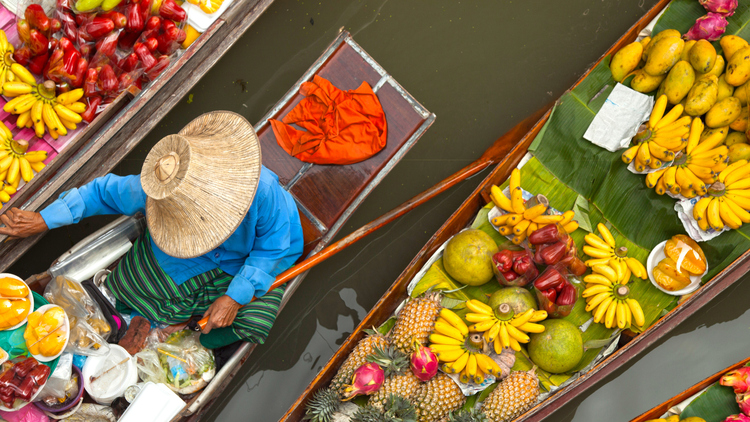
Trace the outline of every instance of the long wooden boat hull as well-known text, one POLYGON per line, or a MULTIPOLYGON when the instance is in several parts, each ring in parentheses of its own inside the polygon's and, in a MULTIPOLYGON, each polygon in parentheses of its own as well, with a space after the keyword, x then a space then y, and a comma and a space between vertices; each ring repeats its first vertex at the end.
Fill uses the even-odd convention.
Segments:
MULTIPOLYGON (((18 192, 4 208, 16 207, 30 211, 40 211, 63 192, 111 172, 118 163, 143 140, 146 136, 198 81, 229 49, 273 2, 273 0, 236 0, 195 42, 156 79, 139 92, 135 89, 125 92, 74 139, 53 161, 18 192)), ((25 239, 5 241, 7 236, 0 236, 0 271, 4 271, 15 262, 44 235, 39 235, 25 239)))

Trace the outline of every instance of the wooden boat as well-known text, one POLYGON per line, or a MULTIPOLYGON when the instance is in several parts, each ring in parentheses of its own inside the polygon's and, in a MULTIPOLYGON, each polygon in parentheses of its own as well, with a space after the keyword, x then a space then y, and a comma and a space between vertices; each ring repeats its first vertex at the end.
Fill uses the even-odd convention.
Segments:
MULTIPOLYGON (((407 92, 371 57, 354 41, 348 32, 342 31, 317 60, 287 93, 255 127, 262 145, 263 164, 275 172, 284 188, 293 195, 300 211, 305 243, 303 256, 308 256, 321 250, 330 242, 354 211, 432 124, 436 118, 407 92), (355 89, 364 81, 368 82, 377 93, 388 122, 388 135, 386 147, 370 159, 353 165, 329 166, 308 164, 291 157, 278 146, 268 119, 282 119, 303 97, 298 92, 302 83, 311 80, 314 75, 320 75, 342 89, 355 89)), ((133 217, 122 217, 80 242, 56 261, 47 272, 30 277, 27 281, 34 291, 42 291, 52 276, 80 274, 83 280, 92 276, 96 270, 114 266, 128 248, 130 243, 145 227, 144 220, 133 217)), ((255 348, 255 344, 243 343, 205 389, 189 400, 188 405, 175 420, 197 421, 206 407, 222 392, 255 348)), ((289 282, 281 306, 285 305, 307 273, 305 272, 289 282)))
MULTIPOLYGON (((3 207, 3 211, 12 207, 33 211, 41 210, 65 191, 108 173, 131 151, 135 148, 174 106, 229 49, 271 4, 274 0, 235 0, 221 16, 154 81, 147 85, 140 92, 134 87, 124 92, 91 123, 76 134, 59 154, 3 207)), ((4 271, 29 249, 41 236, 4 242, 6 236, 0 236, 0 271, 4 271)))
MULTIPOLYGON (((516 128, 502 137, 512 147, 504 161, 500 162, 424 246, 400 275, 317 375, 283 417, 282 421, 302 421, 305 415, 305 405, 318 389, 326 387, 344 361, 359 341, 365 337, 365 329, 383 324, 407 297, 407 286, 430 258, 448 239, 471 224, 480 209, 490 202, 489 192, 492 185, 502 185, 527 153, 529 147, 550 117, 550 110, 526 133, 522 135, 516 128)), ((519 417, 516 421, 539 421, 549 416, 561 407, 585 392, 666 335, 678 325, 705 305, 726 288, 738 281, 750 268, 750 251, 745 251, 740 257, 642 333, 631 338, 621 338, 622 345, 613 353, 577 378, 519 417)), ((636 39, 638 35, 668 4, 670 0, 660 0, 609 49, 581 78, 571 89, 577 87, 605 58, 636 39)))
POLYGON ((718 382, 725 373, 746 366, 750 363, 750 358, 747 358, 711 376, 687 389, 664 402, 645 412, 630 422, 645 422, 649 420, 662 418, 671 408, 682 403, 696 395, 712 385, 718 382))

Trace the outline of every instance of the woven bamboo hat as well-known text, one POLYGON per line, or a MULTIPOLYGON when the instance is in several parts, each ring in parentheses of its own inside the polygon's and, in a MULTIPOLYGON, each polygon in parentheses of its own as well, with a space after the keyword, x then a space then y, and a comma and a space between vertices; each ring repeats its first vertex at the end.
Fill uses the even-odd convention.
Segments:
POLYGON ((255 195, 261 171, 261 154, 259 140, 251 124, 241 115, 226 111, 216 111, 201 115, 184 127, 178 134, 165 137, 151 149, 142 167, 141 184, 147 196, 146 213, 148 228, 155 243, 164 252, 177 258, 194 258, 207 253, 219 246, 236 230, 249 209, 255 195))

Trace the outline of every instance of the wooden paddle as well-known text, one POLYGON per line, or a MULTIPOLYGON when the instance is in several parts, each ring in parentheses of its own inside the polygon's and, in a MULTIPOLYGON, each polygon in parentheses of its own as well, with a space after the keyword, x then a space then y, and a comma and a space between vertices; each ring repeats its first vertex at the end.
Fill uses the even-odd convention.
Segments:
MULTIPOLYGON (((498 139, 475 161, 428 189, 419 194, 378 218, 365 225, 338 241, 332 244, 277 276, 275 282, 270 286, 269 291, 275 289, 338 253, 377 230, 462 181, 476 174, 501 160, 516 145, 508 140, 520 138, 520 134, 527 133, 530 129, 551 107, 554 103, 550 103, 515 126, 509 131, 498 139)), ((197 323, 202 330, 208 321, 208 316, 197 323)), ((258 300, 255 296, 252 301, 258 300)))

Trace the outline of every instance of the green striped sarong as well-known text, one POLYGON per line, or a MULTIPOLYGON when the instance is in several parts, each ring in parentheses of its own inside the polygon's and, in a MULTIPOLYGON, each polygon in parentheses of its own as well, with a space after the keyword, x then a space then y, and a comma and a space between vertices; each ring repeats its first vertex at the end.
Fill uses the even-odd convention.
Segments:
MULTIPOLYGON (((152 253, 150 236, 147 231, 135 241, 134 245, 118 264, 114 271, 107 277, 106 284, 119 301, 153 321, 169 324, 174 324, 187 321, 194 315, 202 315, 212 303, 227 291, 233 276, 217 268, 194 277, 178 285, 162 270, 152 253)), ((267 337, 276 318, 285 288, 281 287, 269 292, 256 301, 241 307, 231 326, 232 330, 237 336, 245 341, 262 344, 267 337)))

